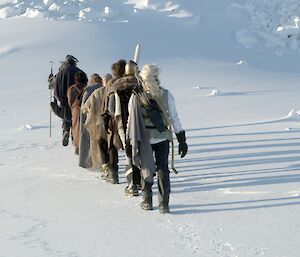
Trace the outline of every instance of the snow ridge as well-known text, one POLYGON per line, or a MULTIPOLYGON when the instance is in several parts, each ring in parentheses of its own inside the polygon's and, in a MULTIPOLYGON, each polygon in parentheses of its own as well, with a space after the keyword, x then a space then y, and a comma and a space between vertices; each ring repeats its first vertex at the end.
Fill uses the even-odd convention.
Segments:
POLYGON ((181 18, 193 17, 193 14, 181 8, 179 4, 174 3, 171 1, 156 1, 142 0, 127 0, 129 1, 120 0, 110 1, 110 6, 100 1, 88 0, 50 0, 36 1, 2 0, 0 3, 0 19, 4 19, 21 16, 32 18, 41 18, 69 20, 77 20, 90 22, 105 21, 119 21, 123 22, 128 20, 131 16, 136 14, 139 11, 148 10, 157 13, 165 13, 166 17, 181 18))

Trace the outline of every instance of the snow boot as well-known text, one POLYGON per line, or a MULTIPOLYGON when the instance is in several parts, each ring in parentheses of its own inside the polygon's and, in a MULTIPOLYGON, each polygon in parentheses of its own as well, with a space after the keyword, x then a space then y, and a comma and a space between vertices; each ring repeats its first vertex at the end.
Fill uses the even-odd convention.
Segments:
POLYGON ((130 196, 132 197, 137 196, 139 195, 137 186, 134 184, 130 184, 132 185, 128 185, 125 189, 125 195, 130 196))
POLYGON ((118 175, 118 166, 114 166, 116 165, 112 166, 109 166, 108 172, 108 176, 106 177, 106 181, 112 184, 119 184, 118 175))
POLYGON ((69 135, 70 135, 69 131, 64 131, 63 134, 62 144, 63 146, 67 146, 69 143, 69 135))
POLYGON ((143 200, 140 205, 142 209, 147 210, 153 210, 152 193, 152 185, 147 183, 145 183, 145 185, 142 191, 142 194, 143 200))
POLYGON ((159 208, 159 212, 163 214, 166 213, 170 213, 169 206, 170 185, 170 182, 169 171, 158 170, 158 198, 159 208))
POLYGON ((159 211, 161 214, 165 214, 170 213, 169 207, 167 206, 161 206, 159 207, 159 211))

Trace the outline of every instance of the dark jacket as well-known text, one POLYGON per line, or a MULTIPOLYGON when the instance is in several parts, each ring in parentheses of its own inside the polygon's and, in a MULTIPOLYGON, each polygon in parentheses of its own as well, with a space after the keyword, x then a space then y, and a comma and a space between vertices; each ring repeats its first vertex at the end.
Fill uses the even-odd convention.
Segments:
POLYGON ((80 71, 81 71, 78 67, 69 65, 60 69, 55 78, 54 87, 54 94, 56 99, 60 101, 62 106, 67 106, 68 104, 67 91, 70 86, 75 84, 75 74, 80 71))

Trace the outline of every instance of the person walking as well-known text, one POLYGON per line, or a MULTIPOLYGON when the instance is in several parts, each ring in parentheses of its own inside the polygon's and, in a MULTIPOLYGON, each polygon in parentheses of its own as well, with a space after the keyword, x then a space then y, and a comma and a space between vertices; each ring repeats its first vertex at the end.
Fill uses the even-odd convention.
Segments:
MULTIPOLYGON (((181 159, 187 154, 188 148, 186 141, 185 131, 183 129, 178 116, 174 98, 170 91, 162 87, 161 88, 159 77, 159 68, 155 65, 148 64, 143 67, 140 73, 142 80, 142 88, 135 94, 138 96, 144 125, 147 131, 147 135, 153 151, 156 167, 158 187, 158 203, 160 213, 169 213, 169 198, 171 189, 170 180, 170 174, 168 166, 169 148, 170 141, 172 141, 172 128, 176 135, 179 144, 178 148, 181 159)), ((141 204, 141 208, 147 210, 153 210, 152 191, 152 184, 151 179, 145 180, 144 178, 142 188, 142 194, 143 200, 141 204)), ((131 137, 131 132, 129 131, 126 136, 130 141, 131 137)), ((128 127, 131 124, 128 121, 128 127)), ((127 129, 131 130, 131 126, 127 129)))
POLYGON ((101 166, 102 174, 101 178, 106 179, 108 175, 109 168, 114 166, 118 161, 118 154, 115 148, 109 150, 107 141, 108 135, 105 129, 104 124, 104 120, 102 115, 103 111, 103 105, 106 87, 108 81, 113 78, 111 74, 106 74, 103 78, 103 86, 94 90, 85 103, 83 103, 81 108, 83 113, 86 117, 85 123, 83 125, 88 132, 90 140, 89 147, 88 155, 91 161, 91 166, 96 169, 100 168, 100 164, 101 166))
POLYGON ((102 87, 102 79, 99 74, 95 74, 97 73, 91 75, 88 86, 85 88, 82 99, 80 115, 80 130, 79 151, 79 166, 83 167, 84 168, 89 168, 93 166, 92 161, 89 154, 90 150, 90 136, 88 131, 85 126, 86 119, 87 117, 86 113, 83 112, 83 109, 84 105, 89 98, 93 93, 96 90, 102 87))
POLYGON ((72 124, 71 128, 72 136, 72 141, 75 148, 75 154, 79 155, 79 150, 80 132, 79 134, 80 128, 80 111, 82 98, 84 90, 87 85, 88 80, 87 75, 82 71, 80 71, 75 74, 75 84, 69 87, 67 91, 67 97, 69 106, 71 109, 72 124))
MULTIPOLYGON (((132 61, 128 61, 125 66, 123 71, 123 75, 118 78, 111 83, 108 89, 108 112, 112 118, 114 126, 113 126, 112 130, 117 132, 119 136, 122 143, 122 148, 125 149, 127 144, 125 138, 127 128, 128 114, 129 116, 128 108, 128 104, 134 88, 138 86, 139 83, 135 75, 137 71, 137 65, 132 61)), ((140 171, 132 162, 132 156, 128 155, 127 156, 128 150, 126 152, 126 162, 125 173, 127 181, 127 185, 125 188, 125 194, 129 196, 138 196, 138 189, 140 188, 141 180, 140 171)))
POLYGON ((75 74, 78 72, 83 71, 77 67, 78 59, 71 55, 67 55, 65 59, 59 69, 59 72, 54 76, 49 76, 48 80, 51 86, 54 90, 54 96, 55 100, 50 105, 55 114, 62 118, 62 126, 63 132, 62 145, 67 146, 69 142, 69 138, 70 130, 72 123, 72 119, 71 110, 68 104, 67 91, 70 86, 75 84, 75 74), (58 106, 57 101, 60 101, 58 106))

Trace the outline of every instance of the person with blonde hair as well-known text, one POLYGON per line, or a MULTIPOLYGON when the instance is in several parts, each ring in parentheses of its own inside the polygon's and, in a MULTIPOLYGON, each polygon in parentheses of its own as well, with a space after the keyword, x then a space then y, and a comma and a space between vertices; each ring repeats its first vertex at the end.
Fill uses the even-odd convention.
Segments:
MULTIPOLYGON (((144 122, 152 148, 154 154, 157 174, 158 188, 158 201, 160 213, 169 213, 170 178, 168 164, 169 148, 169 144, 172 140, 172 129, 175 133, 179 144, 178 149, 182 159, 187 153, 188 147, 186 141, 185 132, 183 129, 177 113, 174 98, 170 91, 161 86, 159 78, 159 69, 156 65, 148 64, 142 68, 140 74, 142 81, 142 85, 147 104, 142 104, 142 114, 144 122)), ((145 182, 142 191, 143 201, 140 207, 146 210, 153 210, 152 195, 152 184, 145 182)))

